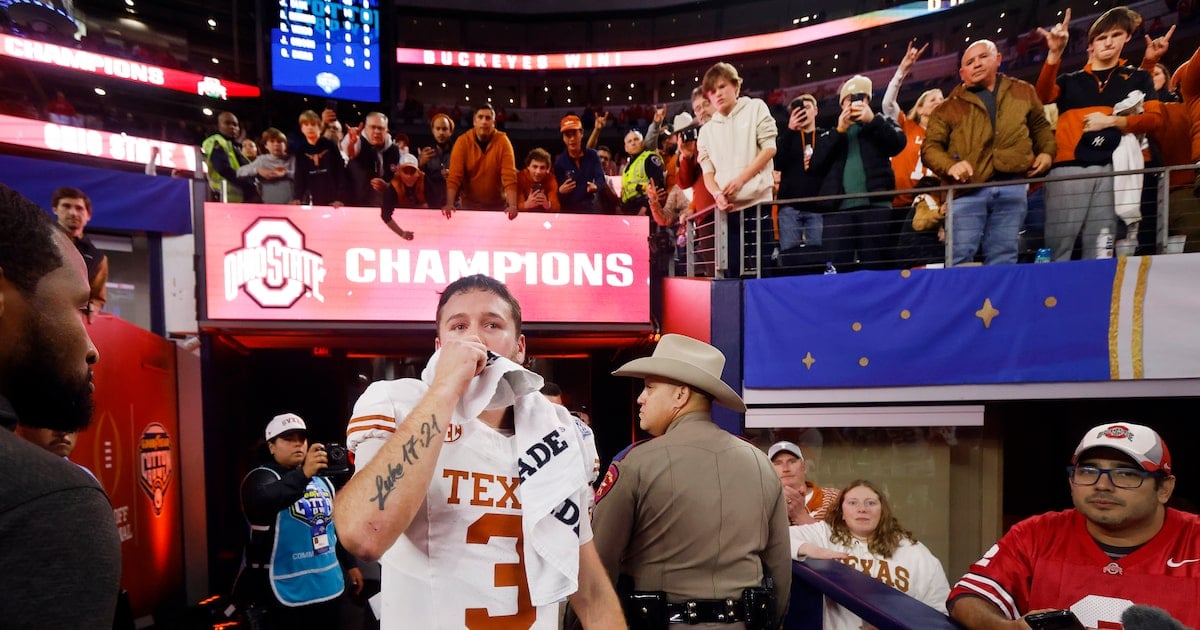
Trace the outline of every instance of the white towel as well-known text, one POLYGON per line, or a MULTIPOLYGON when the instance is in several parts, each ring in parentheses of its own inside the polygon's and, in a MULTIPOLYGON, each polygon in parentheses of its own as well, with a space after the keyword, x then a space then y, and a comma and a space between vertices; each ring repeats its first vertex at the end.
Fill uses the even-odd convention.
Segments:
MULTIPOLYGON (((539 606, 560 601, 578 589, 580 519, 588 518, 590 488, 588 477, 595 465, 594 445, 584 439, 573 418, 563 407, 553 404, 540 394, 543 378, 506 358, 497 356, 490 359, 483 372, 474 378, 456 409, 455 417, 476 418, 481 411, 514 407, 514 427, 517 450, 520 455, 519 473, 522 480, 516 491, 523 513, 524 555, 532 605, 539 606)), ((431 384, 439 353, 435 352, 422 374, 422 380, 431 384)))
MULTIPOLYGON (((1113 176, 1114 206, 1115 213, 1128 225, 1138 222, 1142 217, 1140 209, 1144 175, 1140 174, 1118 174, 1113 176)), ((1141 138, 1136 134, 1124 133, 1112 157, 1112 165, 1114 172, 1144 169, 1144 159, 1141 148, 1141 138)), ((1145 96, 1140 90, 1134 90, 1114 106, 1114 115, 1140 114, 1144 109, 1143 104, 1145 96)), ((1136 230, 1133 237, 1136 239, 1136 230)))

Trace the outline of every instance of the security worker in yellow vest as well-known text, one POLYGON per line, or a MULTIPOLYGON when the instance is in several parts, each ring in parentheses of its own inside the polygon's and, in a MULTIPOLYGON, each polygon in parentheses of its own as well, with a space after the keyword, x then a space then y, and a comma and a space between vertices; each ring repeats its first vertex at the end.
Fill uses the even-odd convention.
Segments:
POLYGON ((236 139, 240 134, 240 125, 236 115, 230 112, 221 112, 218 117, 218 132, 204 140, 201 146, 207 168, 210 191, 214 200, 233 203, 244 202, 257 202, 258 196, 253 177, 239 178, 236 172, 239 167, 251 163, 242 153, 236 139), (227 183, 224 196, 222 196, 223 183, 227 183))
POLYGON ((655 190, 660 191, 660 202, 665 201, 666 194, 664 164, 658 153, 646 147, 641 133, 635 129, 628 132, 624 139, 625 153, 631 157, 622 177, 621 213, 628 215, 647 215, 649 210, 646 194, 649 189, 648 182, 653 181, 655 190))

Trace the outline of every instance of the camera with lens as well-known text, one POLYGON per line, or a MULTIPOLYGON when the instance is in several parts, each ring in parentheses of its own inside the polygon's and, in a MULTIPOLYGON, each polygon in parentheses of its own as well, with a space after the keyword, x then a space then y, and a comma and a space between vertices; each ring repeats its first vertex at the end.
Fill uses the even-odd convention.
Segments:
POLYGON ((679 142, 689 142, 698 140, 699 126, 695 127, 686 128, 679 132, 679 142))
POLYGON ((349 454, 344 445, 337 442, 331 442, 325 445, 324 449, 326 453, 328 466, 322 471, 324 475, 332 475, 349 474, 351 470, 349 458, 349 454))

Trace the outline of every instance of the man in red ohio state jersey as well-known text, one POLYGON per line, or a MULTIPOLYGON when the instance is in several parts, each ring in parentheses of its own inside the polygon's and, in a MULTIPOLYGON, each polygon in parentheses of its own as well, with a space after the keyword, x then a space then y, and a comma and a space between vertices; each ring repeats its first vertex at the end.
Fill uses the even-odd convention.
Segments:
POLYGON ((1165 507, 1175 487, 1169 451, 1160 436, 1149 427, 1128 423, 1111 423, 1089 429, 1076 449, 1068 473, 1074 509, 1034 516, 1017 524, 954 585, 947 604, 953 618, 970 629, 1015 628, 1029 629, 1022 616, 1035 611, 1069 608, 1086 628, 1119 629, 1122 612, 1134 604, 1160 607, 1191 628, 1200 625, 1200 517, 1165 507))

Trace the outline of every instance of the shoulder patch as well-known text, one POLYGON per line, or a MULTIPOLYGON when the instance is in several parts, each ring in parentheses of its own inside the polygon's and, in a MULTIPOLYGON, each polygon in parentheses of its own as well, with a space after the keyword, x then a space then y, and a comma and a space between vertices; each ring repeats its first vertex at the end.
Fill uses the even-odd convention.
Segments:
POLYGON ((619 475, 619 471, 614 461, 609 467, 600 486, 595 493, 594 501, 597 505, 614 485, 619 475))

